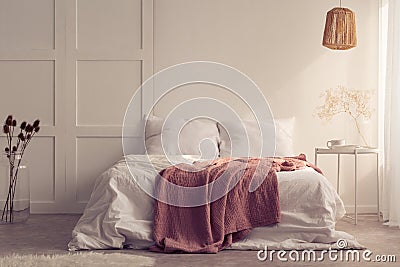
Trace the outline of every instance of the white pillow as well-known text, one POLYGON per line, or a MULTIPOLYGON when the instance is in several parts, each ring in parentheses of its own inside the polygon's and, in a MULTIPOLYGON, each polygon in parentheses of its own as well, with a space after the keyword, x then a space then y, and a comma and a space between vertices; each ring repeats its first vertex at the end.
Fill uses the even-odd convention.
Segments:
MULTIPOLYGON (((163 127, 164 119, 154 116, 149 116, 145 122, 145 146, 147 154, 154 155, 162 155, 167 154, 172 155, 177 153, 164 153, 162 145, 161 136, 161 130, 163 127)), ((167 135, 173 135, 178 133, 179 129, 177 129, 178 126, 174 127, 171 125, 165 125, 163 130, 165 134, 171 132, 167 135)), ((176 124, 182 123, 181 121, 177 121, 176 124)))
POLYGON ((195 119, 188 121, 181 119, 174 121, 168 121, 168 124, 164 124, 164 119, 150 115, 146 123, 145 134, 145 143, 147 154, 157 154, 161 155, 165 154, 170 155, 201 155, 203 159, 208 159, 217 157, 219 153, 218 152, 219 134, 216 122, 208 119, 195 119), (182 131, 180 130, 183 125, 182 131), (163 132, 161 135, 161 129, 163 132))
POLYGON ((291 117, 292 118, 275 119, 275 134, 273 131, 273 122, 261 122, 259 126, 256 121, 244 121, 241 123, 226 122, 218 123, 218 128, 220 132, 220 157, 227 157, 231 156, 235 157, 252 156, 250 157, 269 156, 273 156, 274 147, 273 136, 275 135, 275 156, 294 156, 293 145, 293 137, 295 118, 291 117), (262 132, 266 135, 261 138, 262 132), (231 147, 231 141, 235 145, 231 147), (260 131, 260 126, 264 130, 260 131), (246 135, 245 130, 247 131, 247 137, 246 135))

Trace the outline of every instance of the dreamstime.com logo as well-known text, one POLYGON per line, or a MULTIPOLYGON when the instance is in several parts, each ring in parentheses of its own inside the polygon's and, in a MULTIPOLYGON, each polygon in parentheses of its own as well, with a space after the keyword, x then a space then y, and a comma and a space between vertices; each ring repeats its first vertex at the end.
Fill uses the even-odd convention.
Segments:
POLYGON ((376 255, 374 256, 372 251, 368 249, 364 250, 346 249, 347 245, 347 241, 344 239, 339 239, 336 243, 337 248, 330 248, 326 250, 319 251, 311 250, 300 250, 302 251, 294 250, 287 251, 285 250, 268 250, 266 245, 264 250, 259 250, 257 253, 257 259, 260 261, 267 261, 272 262, 276 260, 284 262, 321 262, 327 260, 334 262, 338 261, 343 262, 374 262, 387 263, 396 262, 396 255, 376 255))

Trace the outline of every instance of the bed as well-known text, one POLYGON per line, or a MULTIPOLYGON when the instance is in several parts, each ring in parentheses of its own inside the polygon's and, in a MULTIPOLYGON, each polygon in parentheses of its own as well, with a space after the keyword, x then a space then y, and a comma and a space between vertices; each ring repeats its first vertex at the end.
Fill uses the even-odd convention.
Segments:
MULTIPOLYGON (((154 245, 153 234, 153 225, 155 200, 142 189, 143 185, 148 188, 154 188, 155 178, 158 173, 173 163, 200 161, 199 155, 192 144, 186 142, 190 139, 197 143, 205 138, 209 140, 214 140, 218 150, 218 155, 223 158, 234 142, 241 141, 233 135, 224 140, 223 130, 209 121, 191 122, 194 130, 179 133, 190 136, 180 144, 179 148, 187 151, 174 155, 177 146, 169 148, 168 155, 160 153, 160 135, 162 124, 159 118, 153 118, 153 123, 146 127, 146 140, 147 152, 152 152, 145 155, 128 155, 116 163, 97 178, 89 201, 82 216, 73 230, 72 239, 67 246, 70 251, 86 249, 120 249, 124 248, 139 249, 147 249, 154 245)), ((340 239, 346 239, 348 248, 363 248, 352 235, 335 229, 335 223, 345 215, 345 211, 343 203, 333 187, 325 177, 309 166, 298 170, 287 172, 278 172, 277 177, 280 200, 280 222, 273 225, 254 228, 245 238, 230 245, 227 249, 247 250, 272 249, 327 249, 336 246, 336 241, 340 239)), ((292 146, 290 142, 293 119, 278 121, 276 130, 277 136, 276 151, 278 155, 293 155, 292 146)), ((207 157, 214 157, 216 152, 212 149, 206 153, 207 157)), ((254 145, 251 139, 251 127, 249 123, 250 143, 254 145)))

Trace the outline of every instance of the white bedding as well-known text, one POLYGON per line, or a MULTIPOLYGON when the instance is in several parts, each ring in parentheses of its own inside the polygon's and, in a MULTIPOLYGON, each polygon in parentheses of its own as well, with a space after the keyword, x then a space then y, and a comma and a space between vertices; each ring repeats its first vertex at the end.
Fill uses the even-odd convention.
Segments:
MULTIPOLYGON (((157 172, 171 164, 162 156, 150 156, 153 166, 149 163, 146 155, 131 155, 120 161, 102 174, 97 179, 90 199, 82 216, 73 230, 73 237, 68 246, 69 250, 122 248, 145 249, 153 244, 152 235, 153 204, 155 200, 144 192, 135 181, 139 179, 152 186, 154 180, 154 167, 157 172), (127 163, 130 165, 134 180, 130 174, 127 163)), ((245 240, 233 244, 229 249, 254 250, 263 249, 267 246, 271 249, 327 249, 335 244, 338 239, 346 239, 349 247, 356 248, 363 248, 352 236, 344 232, 335 230, 335 222, 344 216, 345 212, 343 203, 332 186, 325 177, 310 168, 290 172, 279 172, 278 177, 281 211, 281 222, 275 226, 255 228, 245 240)))

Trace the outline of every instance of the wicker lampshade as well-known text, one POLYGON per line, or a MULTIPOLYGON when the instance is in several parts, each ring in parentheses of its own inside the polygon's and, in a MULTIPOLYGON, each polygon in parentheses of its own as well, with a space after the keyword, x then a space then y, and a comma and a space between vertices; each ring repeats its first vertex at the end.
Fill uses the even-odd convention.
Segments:
POLYGON ((348 8, 337 7, 327 12, 323 40, 322 44, 326 47, 336 50, 347 50, 357 46, 356 25, 355 14, 348 8))

